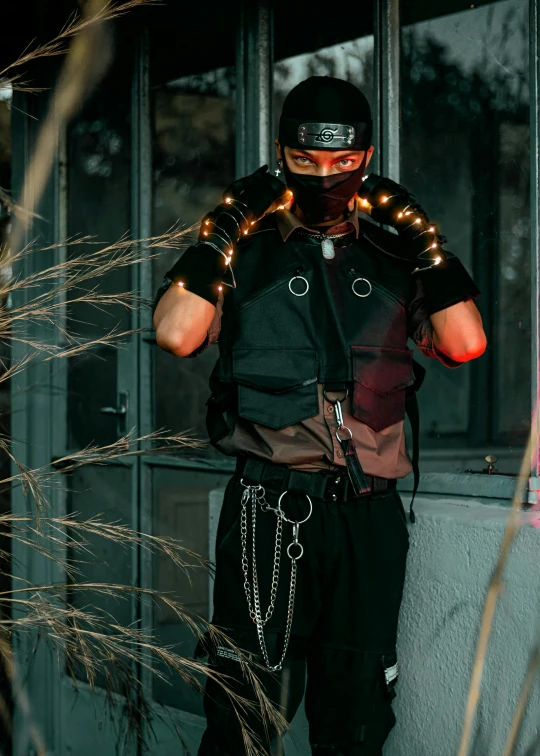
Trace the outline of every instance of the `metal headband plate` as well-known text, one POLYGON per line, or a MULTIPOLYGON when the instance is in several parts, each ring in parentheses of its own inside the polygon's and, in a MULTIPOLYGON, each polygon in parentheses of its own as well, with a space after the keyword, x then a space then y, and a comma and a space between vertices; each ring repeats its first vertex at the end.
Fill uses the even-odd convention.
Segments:
POLYGON ((352 146, 355 140, 355 127, 342 124, 320 123, 305 123, 298 126, 298 140, 303 146, 317 148, 344 148, 352 146))

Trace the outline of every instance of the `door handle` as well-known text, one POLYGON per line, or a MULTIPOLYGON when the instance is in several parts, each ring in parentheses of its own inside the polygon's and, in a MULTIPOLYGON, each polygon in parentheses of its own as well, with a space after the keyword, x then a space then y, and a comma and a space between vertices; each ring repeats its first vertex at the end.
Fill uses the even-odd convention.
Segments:
POLYGON ((100 413, 103 414, 110 415, 121 416, 125 415, 127 411, 127 407, 124 405, 120 405, 122 406, 116 407, 108 406, 100 408, 100 413))
POLYGON ((126 390, 118 393, 118 402, 116 407, 112 406, 105 406, 100 408, 100 413, 106 415, 115 416, 118 418, 117 423, 117 429, 118 435, 123 435, 126 431, 126 424, 129 405, 129 394, 126 390))

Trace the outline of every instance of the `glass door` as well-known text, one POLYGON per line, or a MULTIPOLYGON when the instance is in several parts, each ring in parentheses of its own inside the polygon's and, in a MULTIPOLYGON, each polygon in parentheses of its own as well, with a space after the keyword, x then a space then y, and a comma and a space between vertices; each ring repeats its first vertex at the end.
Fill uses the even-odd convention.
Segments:
MULTIPOLYGON (((153 236, 164 233, 173 226, 188 228, 199 223, 202 216, 220 202, 223 190, 234 178, 235 152, 235 69, 224 67, 191 74, 152 88, 146 115, 141 111, 142 124, 150 124, 148 172, 152 185, 151 215, 148 219, 148 233, 153 236)), ((142 457, 141 509, 145 530, 175 538, 185 547, 206 559, 210 557, 218 512, 213 513, 209 507, 210 491, 225 487, 234 467, 234 461, 219 454, 210 446, 196 447, 188 442, 168 455, 142 457)), ((148 311, 145 332, 141 340, 141 380, 140 421, 145 433, 165 429, 199 440, 207 439, 205 422, 206 404, 209 394, 208 380, 218 354, 217 345, 212 346, 194 359, 180 359, 157 348, 148 311)), ((195 753, 204 727, 202 697, 177 674, 168 673, 164 680, 147 675, 145 688, 154 704, 153 738, 161 756, 179 753, 179 735, 189 749, 195 753)), ((146 561, 143 572, 147 585, 161 593, 173 595, 190 615, 206 620, 211 618, 211 580, 207 569, 195 566, 188 577, 164 557, 146 561)), ((159 644, 169 646, 182 656, 191 657, 197 642, 192 632, 170 609, 157 605, 147 611, 144 620, 159 644)), ((141 288, 149 300, 182 251, 163 248, 144 270, 141 288)), ((184 237, 185 247, 194 242, 198 232, 196 228, 184 237)))
MULTIPOLYGON (((126 306, 106 304, 94 306, 78 301, 83 291, 94 290, 104 295, 131 292, 134 286, 132 268, 113 265, 109 272, 68 291, 63 325, 68 336, 64 348, 81 341, 92 345, 58 364, 52 377, 51 401, 53 406, 52 459, 69 457, 84 449, 110 447, 136 427, 137 371, 136 315, 126 306)), ((66 147, 60 167, 61 180, 57 212, 60 219, 59 238, 89 237, 87 243, 58 250, 59 259, 86 255, 114 243, 131 232, 132 164, 131 55, 117 55, 115 64, 98 91, 70 127, 66 137, 66 147)), ((127 737, 125 686, 118 685, 113 666, 100 665, 92 692, 84 665, 65 659, 58 664, 61 753, 128 755, 137 753, 136 739, 127 737), (116 701, 115 711, 110 709, 110 701, 116 701)), ((138 465, 134 455, 86 466, 65 474, 64 484, 55 493, 56 513, 71 515, 79 521, 96 518, 138 529, 137 488, 138 465)), ((139 553, 100 536, 92 536, 75 580, 79 583, 112 583, 129 587, 137 581, 139 553)), ((127 627, 139 620, 139 608, 130 591, 123 599, 89 590, 71 589, 69 599, 74 607, 106 618, 108 623, 127 627)), ((137 668, 129 672, 138 676, 137 668)))

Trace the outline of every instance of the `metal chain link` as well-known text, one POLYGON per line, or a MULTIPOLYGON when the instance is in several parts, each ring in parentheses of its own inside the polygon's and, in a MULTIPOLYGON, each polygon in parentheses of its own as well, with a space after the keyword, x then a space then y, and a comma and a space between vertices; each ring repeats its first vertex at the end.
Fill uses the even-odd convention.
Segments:
POLYGON ((283 651, 277 665, 270 664, 264 632, 264 627, 273 615, 278 590, 282 543, 284 514, 279 505, 277 509, 269 507, 265 497, 265 489, 260 485, 252 486, 242 483, 245 489, 242 496, 241 507, 241 529, 242 567, 244 578, 244 589, 247 600, 250 617, 256 626, 260 647, 266 667, 271 671, 280 671, 286 656, 291 635, 296 587, 297 562, 304 552, 298 541, 298 522, 293 525, 293 541, 287 550, 291 563, 291 571, 286 625, 283 651), (272 511, 277 515, 275 544, 269 605, 263 620, 261 608, 256 556, 256 517, 258 504, 265 512, 272 511), (249 579, 248 537, 248 503, 251 499, 252 531, 252 585, 249 579), (297 557, 291 555, 290 550, 293 545, 300 546, 301 551, 297 557))

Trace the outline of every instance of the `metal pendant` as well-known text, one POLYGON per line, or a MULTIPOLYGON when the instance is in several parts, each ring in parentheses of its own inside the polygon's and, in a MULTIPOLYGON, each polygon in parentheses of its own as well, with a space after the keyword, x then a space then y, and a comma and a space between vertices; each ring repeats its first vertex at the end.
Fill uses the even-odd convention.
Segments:
POLYGON ((333 259, 335 256, 335 250, 334 245, 332 239, 328 238, 323 238, 321 241, 322 252, 325 259, 333 259))

